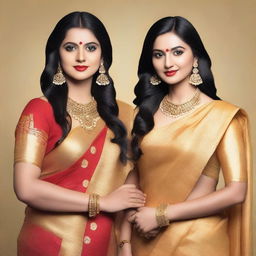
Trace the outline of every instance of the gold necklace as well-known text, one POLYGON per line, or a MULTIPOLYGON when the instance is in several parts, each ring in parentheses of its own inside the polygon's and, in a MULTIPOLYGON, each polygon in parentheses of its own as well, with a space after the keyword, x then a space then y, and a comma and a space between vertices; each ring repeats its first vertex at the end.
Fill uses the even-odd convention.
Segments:
POLYGON ((176 118, 192 110, 193 109, 199 104, 200 100, 200 90, 197 88, 194 95, 193 96, 190 100, 182 104, 176 105, 178 104, 174 104, 168 100, 168 96, 167 95, 165 96, 160 104, 160 110, 165 116, 176 118))
POLYGON ((67 105, 67 111, 73 119, 77 120, 83 129, 87 130, 91 130, 96 127, 97 122, 100 118, 100 117, 97 111, 97 104, 95 100, 93 98, 89 103, 85 104, 82 104, 75 101, 70 98, 68 98, 67 105))

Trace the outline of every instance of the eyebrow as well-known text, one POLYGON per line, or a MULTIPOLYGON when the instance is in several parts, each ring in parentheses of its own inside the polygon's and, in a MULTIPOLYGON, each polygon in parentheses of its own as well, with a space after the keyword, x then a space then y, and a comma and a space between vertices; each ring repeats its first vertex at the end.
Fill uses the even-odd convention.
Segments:
MULTIPOLYGON (((170 49, 173 50, 171 51, 178 49, 179 48, 186 49, 182 46, 176 46, 170 49)), ((157 49, 153 49, 153 51, 165 51, 163 50, 157 49)))
MULTIPOLYGON (((69 44, 80 45, 74 42, 67 42, 62 46, 64 46, 68 44, 69 44)), ((95 42, 89 42, 84 45, 94 44, 98 46, 99 46, 99 44, 95 42)))

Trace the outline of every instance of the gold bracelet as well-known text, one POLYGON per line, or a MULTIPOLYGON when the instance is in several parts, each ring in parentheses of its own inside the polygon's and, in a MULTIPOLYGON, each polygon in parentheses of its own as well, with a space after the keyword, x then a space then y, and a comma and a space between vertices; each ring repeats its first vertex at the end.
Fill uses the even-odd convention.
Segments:
POLYGON ((98 215, 100 211, 99 204, 99 195, 94 193, 89 195, 88 209, 89 217, 96 217, 97 213, 98 215))
POLYGON ((167 209, 168 205, 166 204, 161 204, 163 205, 159 205, 156 209, 156 210, 155 214, 157 223, 159 227, 169 226, 168 225, 170 224, 169 220, 166 215, 167 213, 167 209))
POLYGON ((119 244, 119 248, 123 248, 123 247, 125 243, 129 243, 130 245, 130 241, 128 240, 122 240, 119 244))

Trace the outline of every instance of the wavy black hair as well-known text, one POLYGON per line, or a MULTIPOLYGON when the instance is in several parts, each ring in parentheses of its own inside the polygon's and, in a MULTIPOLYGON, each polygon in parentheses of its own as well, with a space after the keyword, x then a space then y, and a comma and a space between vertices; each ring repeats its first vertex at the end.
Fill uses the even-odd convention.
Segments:
POLYGON ((142 51, 139 62, 138 73, 139 80, 135 87, 135 93, 136 97, 133 102, 137 106, 139 110, 135 118, 132 133, 132 148, 134 160, 138 160, 141 156, 142 152, 139 146, 139 140, 150 131, 154 128, 154 123, 153 116, 158 108, 160 103, 169 90, 169 86, 162 81, 158 86, 154 86, 149 82, 151 77, 155 74, 155 71, 152 62, 152 56, 153 44, 158 36, 169 32, 173 32, 183 40, 187 44, 191 47, 193 54, 198 60, 198 64, 203 83, 197 87, 204 93, 213 99, 220 99, 216 94, 217 91, 215 85, 213 75, 211 69, 211 61, 198 33, 192 24, 184 18, 179 16, 173 17, 166 17, 159 20, 151 26, 145 38, 142 51))
POLYGON ((111 129, 114 134, 114 138, 110 141, 119 145, 120 149, 120 160, 124 163, 126 162, 127 148, 127 133, 124 125, 118 117, 119 110, 116 100, 116 92, 114 86, 113 81, 109 75, 108 71, 112 63, 112 47, 110 39, 105 27, 99 19, 90 13, 84 12, 73 12, 63 17, 60 21, 59 21, 50 35, 47 42, 45 51, 46 57, 45 67, 41 75, 41 89, 46 98, 47 98, 53 109, 55 119, 62 129, 62 136, 56 144, 57 145, 61 143, 70 131, 71 127, 71 119, 66 110, 68 93, 68 87, 66 83, 60 86, 53 85, 53 77, 57 70, 59 61, 60 61, 59 50, 61 44, 65 37, 68 30, 72 28, 85 28, 90 30, 95 35, 101 46, 103 63, 110 81, 110 84, 106 86, 98 86, 96 83, 96 79, 99 74, 98 70, 93 76, 91 92, 97 103, 97 109, 100 116, 105 122, 107 126, 111 129))

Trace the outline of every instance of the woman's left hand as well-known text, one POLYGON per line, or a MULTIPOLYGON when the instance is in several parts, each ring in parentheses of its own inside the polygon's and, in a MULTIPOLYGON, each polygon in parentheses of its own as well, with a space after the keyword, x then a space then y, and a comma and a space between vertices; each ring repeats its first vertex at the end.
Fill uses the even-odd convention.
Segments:
POLYGON ((138 208, 137 212, 129 217, 128 220, 129 222, 134 224, 139 233, 143 234, 141 235, 147 235, 145 234, 157 228, 158 226, 155 215, 155 210, 157 209, 150 207, 140 207, 142 208, 138 208))

